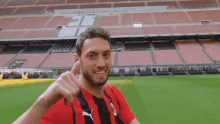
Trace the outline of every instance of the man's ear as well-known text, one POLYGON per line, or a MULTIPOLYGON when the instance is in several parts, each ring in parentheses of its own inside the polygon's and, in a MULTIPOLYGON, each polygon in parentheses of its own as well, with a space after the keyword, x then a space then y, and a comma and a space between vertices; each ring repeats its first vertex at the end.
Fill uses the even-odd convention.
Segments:
POLYGON ((78 54, 76 53, 74 53, 74 63, 76 63, 76 62, 81 60, 78 59, 80 59, 78 54))

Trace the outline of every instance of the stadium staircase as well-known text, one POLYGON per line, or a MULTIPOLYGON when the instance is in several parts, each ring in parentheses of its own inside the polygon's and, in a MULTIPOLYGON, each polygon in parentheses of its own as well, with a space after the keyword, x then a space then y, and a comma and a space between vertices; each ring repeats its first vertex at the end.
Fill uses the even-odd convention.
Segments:
POLYGON ((203 49, 202 50, 207 57, 214 63, 214 59, 206 52, 205 47, 200 43, 202 42, 198 42, 199 44, 203 49))
POLYGON ((19 52, 10 60, 4 65, 4 67, 8 67, 11 63, 11 61, 12 63, 14 59, 20 54, 27 48, 27 46, 19 52))
POLYGON ((176 51, 181 60, 185 65, 186 63, 186 62, 180 53, 178 49, 176 49, 176 51))
POLYGON ((118 52, 115 52, 115 57, 114 66, 118 66, 118 52))
POLYGON ((206 49, 202 49, 202 50, 205 54, 206 55, 207 55, 209 59, 213 62, 214 62, 213 58, 204 50, 206 49))
POLYGON ((157 65, 156 60, 153 53, 154 48, 152 43, 150 43, 150 48, 151 46, 150 51, 151 57, 154 65, 156 65, 156 63, 157 65))
POLYGON ((46 57, 40 64, 38 67, 41 67, 44 63, 50 56, 52 53, 52 51, 50 51, 48 55, 46 57))
POLYGON ((122 48, 121 46, 123 52, 124 50, 125 52, 125 44, 122 44, 122 48))

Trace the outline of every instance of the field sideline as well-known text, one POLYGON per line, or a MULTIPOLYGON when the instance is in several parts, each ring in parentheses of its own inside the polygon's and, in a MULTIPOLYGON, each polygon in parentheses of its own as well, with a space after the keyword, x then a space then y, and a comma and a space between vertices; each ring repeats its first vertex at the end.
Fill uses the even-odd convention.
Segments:
MULTIPOLYGON (((109 77, 109 83, 117 87, 124 95, 131 109, 141 124, 216 124, 220 122, 220 117, 219 113, 220 109, 220 96, 219 98, 220 90, 220 75, 186 75, 182 76, 161 76, 139 77, 109 77)), ((29 108, 35 101, 46 89, 50 85, 52 81, 41 83, 20 85, 15 87, 0 87, 0 124, 10 124, 29 108)))

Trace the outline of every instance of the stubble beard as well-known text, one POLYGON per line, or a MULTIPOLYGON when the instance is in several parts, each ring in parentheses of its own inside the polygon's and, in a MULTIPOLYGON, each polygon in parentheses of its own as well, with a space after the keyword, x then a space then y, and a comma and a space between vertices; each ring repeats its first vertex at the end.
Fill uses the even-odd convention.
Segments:
POLYGON ((93 79, 91 75, 93 74, 90 75, 88 72, 89 71, 83 71, 82 74, 84 78, 85 76, 85 78, 88 82, 89 84, 95 87, 99 87, 105 85, 108 79, 108 75, 111 73, 107 72, 108 73, 107 76, 106 80, 102 81, 103 82, 98 82, 94 80, 93 79))

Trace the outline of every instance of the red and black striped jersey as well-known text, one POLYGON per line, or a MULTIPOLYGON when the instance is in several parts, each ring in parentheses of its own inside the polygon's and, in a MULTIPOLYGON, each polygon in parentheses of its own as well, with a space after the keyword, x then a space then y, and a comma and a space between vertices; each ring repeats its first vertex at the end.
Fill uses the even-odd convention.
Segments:
POLYGON ((64 98, 60 100, 55 104, 51 107, 41 120, 40 124, 62 124, 60 123, 69 124, 122 124, 129 124, 135 117, 131 110, 130 109, 124 97, 120 91, 115 87, 109 84, 105 84, 105 90, 102 98, 97 98, 83 88, 82 87, 81 91, 78 96, 74 98, 74 101, 72 106, 68 105, 64 105, 64 98))

